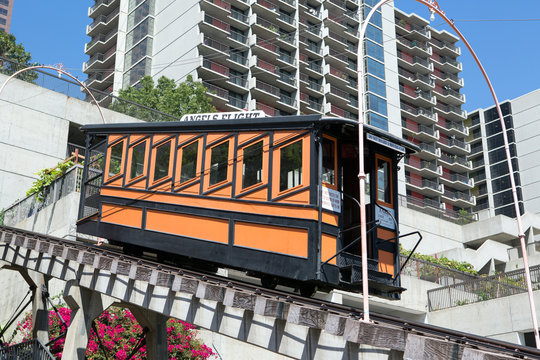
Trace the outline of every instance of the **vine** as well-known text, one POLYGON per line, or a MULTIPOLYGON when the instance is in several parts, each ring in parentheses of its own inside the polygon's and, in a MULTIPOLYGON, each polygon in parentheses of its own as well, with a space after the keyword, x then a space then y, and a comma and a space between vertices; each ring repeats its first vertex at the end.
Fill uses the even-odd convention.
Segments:
MULTIPOLYGON (((428 262, 434 264, 440 265, 450 269, 457 270, 466 273, 474 275, 478 274, 477 270, 475 270, 473 265, 467 262, 461 262, 451 259, 445 258, 447 257, 436 258, 430 255, 425 255, 417 253, 413 253, 412 258, 423 260, 428 262)), ((400 246, 400 254, 406 256, 410 255, 412 251, 404 249, 400 246)))
POLYGON ((27 191, 26 196, 30 196, 36 193, 36 198, 38 202, 43 202, 45 197, 47 188, 57 179, 64 175, 75 163, 72 161, 68 161, 64 162, 59 162, 55 168, 49 169, 43 169, 39 171, 36 175, 38 175, 38 179, 33 183, 31 188, 27 191))

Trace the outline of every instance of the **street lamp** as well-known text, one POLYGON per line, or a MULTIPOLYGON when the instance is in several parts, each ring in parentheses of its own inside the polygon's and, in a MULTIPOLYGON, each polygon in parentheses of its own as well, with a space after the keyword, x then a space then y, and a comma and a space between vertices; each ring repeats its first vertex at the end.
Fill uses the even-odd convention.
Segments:
MULTIPOLYGON (((457 34, 466 46, 474 59, 486 81, 494 100, 497 111, 501 124, 507 160, 509 171, 519 237, 523 256, 531 314, 535 338, 536 347, 540 349, 540 340, 532 290, 525 240, 522 224, 515 182, 513 174, 513 169, 506 131, 506 128, 501 109, 494 89, 485 70, 476 54, 464 36, 455 26, 453 20, 447 18, 444 12, 440 8, 436 0, 414 0, 425 5, 429 8, 431 22, 437 13, 457 34)), ((363 134, 364 115, 365 109, 364 101, 363 52, 363 42, 368 24, 375 11, 384 4, 394 0, 380 0, 371 10, 367 16, 363 21, 359 36, 358 56, 358 63, 357 67, 359 88, 358 90, 359 128, 358 132, 359 152, 359 172, 358 176, 359 180, 360 194, 359 193, 361 210, 360 219, 361 224, 362 268, 363 301, 364 313, 363 321, 369 321, 369 314, 367 252, 366 225, 365 208, 365 180, 363 134)))

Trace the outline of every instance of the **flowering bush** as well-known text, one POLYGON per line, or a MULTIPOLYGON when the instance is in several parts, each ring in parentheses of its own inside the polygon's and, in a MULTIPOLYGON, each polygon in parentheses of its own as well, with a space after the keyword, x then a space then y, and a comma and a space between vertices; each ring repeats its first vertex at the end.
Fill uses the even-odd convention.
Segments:
MULTIPOLYGON (((112 307, 102 313, 95 321, 87 347, 86 358, 98 360, 110 358, 112 354, 115 359, 125 360, 137 346, 143 335, 143 328, 139 325, 131 312, 127 309, 112 307)), ((169 359, 196 360, 204 360, 212 358, 215 354, 211 349, 196 339, 196 332, 193 325, 176 319, 170 318, 167 323, 169 359)), ((52 309, 49 313, 49 335, 51 340, 57 337, 66 330, 56 313, 52 309)), ((32 318, 29 312, 22 321, 18 323, 17 331, 23 337, 22 341, 31 339, 32 318)), ((49 347, 58 359, 62 359, 62 352, 66 338, 62 337, 49 347)), ((57 310, 65 323, 69 325, 71 310, 65 307, 61 307, 57 310)), ((139 360, 146 359, 146 346, 142 346, 132 359, 139 360)))

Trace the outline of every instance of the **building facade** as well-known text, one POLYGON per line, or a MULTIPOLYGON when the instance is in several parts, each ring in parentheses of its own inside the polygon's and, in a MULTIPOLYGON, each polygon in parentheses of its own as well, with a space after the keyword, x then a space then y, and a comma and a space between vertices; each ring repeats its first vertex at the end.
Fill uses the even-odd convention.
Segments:
POLYGON ((9 33, 10 29, 12 13, 13 9, 13 4, 14 0, 0 0, 0 31, 4 32, 9 33))
MULTIPOLYGON (((136 85, 142 76, 150 75, 156 79, 163 75, 181 82, 190 74, 205 84, 218 111, 261 110, 270 115, 279 115, 316 113, 358 120, 358 37, 362 20, 378 0, 208 0, 170 1, 142 0, 98 0, 88 11, 93 23, 87 27, 87 34, 92 37, 85 50, 90 57, 83 70, 89 75, 87 86, 113 93, 123 88, 136 85)), ((466 158, 469 148, 464 139, 469 134, 463 124, 467 114, 460 108, 466 99, 460 92, 464 81, 458 76, 462 65, 456 60, 461 51, 455 44, 459 39, 445 31, 432 30, 427 21, 416 15, 408 15, 387 4, 376 12, 367 28, 364 54, 361 59, 365 73, 367 122, 418 144, 422 150, 418 155, 407 159, 405 169, 401 172, 400 193, 419 206, 453 216, 461 209, 469 211, 476 202, 470 191, 474 184, 469 178, 470 164, 466 158)))
MULTIPOLYGON (((467 139, 471 149, 469 159, 472 163, 474 169, 470 174, 475 180, 474 193, 478 200, 474 210, 484 217, 489 217, 502 214, 511 217, 515 217, 515 210, 511 188, 510 179, 500 120, 495 107, 480 109, 470 114, 467 124, 470 128, 470 133, 467 139)), ((540 193, 538 182, 540 175, 540 165, 537 154, 540 149, 540 145, 536 139, 540 134, 540 89, 514 99, 501 102, 501 108, 506 128, 520 209, 521 213, 527 212, 540 213, 540 193)))

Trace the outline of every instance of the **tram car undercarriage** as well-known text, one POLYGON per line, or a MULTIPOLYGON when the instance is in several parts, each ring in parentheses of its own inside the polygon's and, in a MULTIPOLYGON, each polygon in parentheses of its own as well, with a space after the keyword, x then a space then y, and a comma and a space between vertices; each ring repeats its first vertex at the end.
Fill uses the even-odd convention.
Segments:
MULTIPOLYGON (((108 239, 130 253, 154 252, 171 260, 203 269, 222 267, 242 270, 259 277, 264 286, 286 285, 298 288, 307 296, 316 288, 323 291, 339 289, 360 293, 362 284, 358 163, 358 123, 352 120, 311 115, 233 120, 184 121, 178 122, 95 125, 82 126, 87 135, 85 163, 77 228, 80 232, 108 239)), ((415 145, 372 126, 364 125, 364 155, 366 174, 366 204, 369 281, 370 293, 394 299, 399 298, 401 291, 399 272, 399 240, 397 192, 397 163, 407 153, 418 151, 415 145)))

